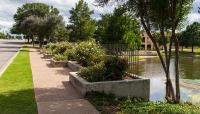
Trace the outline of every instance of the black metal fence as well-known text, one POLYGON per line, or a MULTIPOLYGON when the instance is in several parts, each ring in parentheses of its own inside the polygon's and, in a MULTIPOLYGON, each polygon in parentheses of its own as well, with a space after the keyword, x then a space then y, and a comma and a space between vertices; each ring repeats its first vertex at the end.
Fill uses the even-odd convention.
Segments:
POLYGON ((102 44, 103 48, 104 48, 107 55, 112 55, 117 56, 121 58, 123 58, 128 62, 129 66, 128 71, 127 69, 127 73, 131 74, 132 76, 136 76, 135 75, 134 71, 135 73, 138 69, 138 63, 140 58, 139 57, 139 50, 137 50, 132 46, 129 44, 102 44))

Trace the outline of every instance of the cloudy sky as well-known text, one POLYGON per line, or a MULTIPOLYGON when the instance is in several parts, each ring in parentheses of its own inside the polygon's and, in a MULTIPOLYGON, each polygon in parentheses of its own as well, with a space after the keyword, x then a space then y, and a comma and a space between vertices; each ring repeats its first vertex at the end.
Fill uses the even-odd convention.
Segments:
MULTIPOLYGON (((65 22, 68 23, 68 17, 70 16, 69 11, 69 10, 76 5, 74 4, 78 2, 78 0, 0 0, 0 25, 1 31, 8 31, 11 26, 12 26, 14 22, 13 20, 13 16, 16 12, 17 8, 21 6, 25 3, 30 2, 40 2, 45 3, 51 5, 52 5, 57 8, 58 8, 61 14, 64 18, 65 22)), ((103 8, 95 6, 94 0, 85 0, 89 5, 90 9, 94 10, 94 15, 91 16, 94 18, 99 19, 101 14, 112 12, 114 6, 108 6, 103 8)), ((196 21, 200 22, 200 14, 198 14, 198 6, 200 6, 200 0, 195 0, 193 4, 193 8, 191 11, 191 12, 188 17, 188 23, 192 23, 192 22, 196 21)))

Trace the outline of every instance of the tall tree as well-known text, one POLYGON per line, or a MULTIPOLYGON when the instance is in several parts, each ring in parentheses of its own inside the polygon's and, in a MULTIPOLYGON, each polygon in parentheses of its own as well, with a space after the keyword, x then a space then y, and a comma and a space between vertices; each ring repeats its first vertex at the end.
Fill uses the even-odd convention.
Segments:
POLYGON ((46 30, 40 34, 44 34, 47 40, 47 41, 52 42, 50 41, 55 41, 55 38, 53 38, 55 35, 56 30, 61 27, 64 27, 64 22, 62 16, 54 14, 48 14, 42 19, 42 23, 43 27, 40 29, 46 30))
POLYGON ((45 36, 48 40, 50 37, 54 32, 58 25, 62 24, 64 25, 62 17, 59 14, 59 13, 58 9, 53 7, 54 6, 49 6, 45 4, 41 3, 27 3, 20 7, 18 8, 16 13, 14 16, 15 23, 12 28, 11 30, 14 32, 18 33, 22 33, 28 36, 33 36, 33 34, 38 35, 40 44, 40 48, 41 47, 45 36))
POLYGON ((34 16, 30 16, 26 18, 21 22, 19 29, 25 33, 28 33, 26 34, 27 36, 25 37, 28 37, 28 41, 29 43, 29 38, 33 39, 32 40, 33 46, 34 44, 34 36, 37 32, 36 33, 37 25, 37 21, 34 16))
MULTIPOLYGON (((126 6, 128 7, 129 11, 131 14, 140 18, 143 28, 146 32, 153 43, 157 52, 166 75, 166 99, 168 102, 172 102, 179 103, 180 101, 180 97, 179 76, 179 42, 176 36, 176 31, 177 27, 181 22, 186 17, 189 12, 190 8, 191 8, 192 0, 126 0, 128 1, 120 0, 113 0, 117 2, 123 1, 126 6), (175 74, 175 93, 174 91, 174 87, 171 80, 170 75, 170 71, 169 67, 170 65, 171 55, 172 43, 176 44, 175 45, 175 65, 174 63, 176 73, 175 74), (162 56, 158 46, 156 42, 156 40, 152 33, 155 27, 158 27, 159 30, 163 41, 164 50, 165 56, 162 56), (170 30, 171 37, 170 38, 170 45, 168 49, 167 45, 167 40, 165 32, 166 30, 170 30)), ((103 5, 107 4, 107 3, 112 0, 95 0, 100 4, 98 5, 103 5)))
POLYGON ((61 27, 58 27, 55 31, 55 41, 61 42, 62 41, 69 41, 69 30, 65 27, 59 26, 61 27))
POLYGON ((70 11, 71 16, 70 16, 69 20, 70 19, 71 26, 70 26, 72 30, 70 34, 71 34, 70 37, 71 35, 71 40, 75 41, 78 40, 86 40, 92 37, 93 37, 94 33, 96 29, 95 19, 94 21, 91 17, 91 16, 93 13, 93 11, 89 9, 88 5, 84 0, 80 0, 76 5, 74 9, 73 7, 70 11))
POLYGON ((129 42, 128 37, 129 39, 130 34, 133 34, 130 36, 137 36, 133 38, 137 38, 139 42, 139 39, 141 39, 140 32, 140 27, 139 23, 136 19, 132 18, 127 14, 126 15, 126 11, 125 7, 124 7, 115 8, 113 14, 105 14, 101 16, 102 18, 103 19, 99 20, 97 29, 96 34, 96 38, 100 40, 103 43, 125 43, 126 41, 129 42), (126 37, 123 36, 126 34, 126 37))
MULTIPOLYGON (((15 33, 22 33, 27 35, 30 36, 30 35, 27 31, 23 31, 26 30, 21 28, 22 25, 21 25, 24 20, 30 16, 34 16, 43 17, 48 13, 50 12, 50 7, 48 5, 41 3, 27 3, 25 4, 21 7, 18 8, 16 14, 14 16, 15 23, 12 29, 12 31, 13 29, 15 33)), ((29 38, 28 36, 28 40, 29 42, 29 38)))

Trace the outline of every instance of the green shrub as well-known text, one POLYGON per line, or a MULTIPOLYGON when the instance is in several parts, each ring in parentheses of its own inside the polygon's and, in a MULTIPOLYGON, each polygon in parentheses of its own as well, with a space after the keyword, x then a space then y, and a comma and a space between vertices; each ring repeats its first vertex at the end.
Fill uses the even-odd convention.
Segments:
POLYGON ((49 49, 51 44, 53 43, 49 43, 45 45, 44 44, 43 49, 49 49))
POLYGON ((184 103, 180 104, 172 104, 164 102, 146 102, 141 99, 135 98, 118 98, 111 94, 107 94, 98 92, 88 92, 85 97, 89 100, 89 102, 93 104, 102 114, 110 114, 110 112, 113 112, 115 114, 200 114, 200 105, 198 104, 196 105, 184 103), (110 108, 111 107, 113 108, 110 108), (114 109, 116 110, 113 110, 114 109))
MULTIPOLYGON (((69 50, 66 50, 64 53, 64 55, 68 56, 67 57, 67 60, 75 60, 75 48, 73 48, 69 50)), ((73 46, 75 47, 75 45, 73 46)))
POLYGON ((55 47, 52 51, 53 51, 53 54, 63 54, 67 51, 65 50, 69 50, 73 48, 72 44, 68 42, 59 42, 61 43, 57 43, 55 47))
POLYGON ((200 114, 200 106, 191 105, 187 104, 171 104, 163 102, 138 102, 130 100, 127 100, 121 103, 121 110, 123 114, 200 114))
POLYGON ((62 43, 57 43, 55 48, 53 50, 54 60, 60 61, 67 60, 74 60, 74 54, 75 48, 72 48, 76 46, 71 44, 72 43, 66 42, 60 42, 62 43))
POLYGON ((89 40, 91 41, 87 41, 81 42, 77 45, 75 53, 75 57, 76 61, 80 63, 83 66, 92 66, 101 62, 102 61, 103 61, 105 55, 104 51, 100 45, 93 40, 89 40))
POLYGON ((55 54, 57 55, 54 55, 53 59, 57 61, 62 61, 67 60, 67 56, 59 54, 55 54))
POLYGON ((105 80, 122 80, 123 76, 124 75, 126 70, 127 70, 128 66, 128 64, 126 60, 118 57, 109 56, 111 57, 108 57, 106 58, 104 63, 105 65, 106 71, 104 75, 105 75, 105 80))
POLYGON ((122 80, 126 70, 127 70, 128 66, 127 62, 125 60, 118 57, 114 57, 113 56, 106 58, 105 61, 103 61, 100 63, 93 66, 91 66, 81 69, 80 74, 79 72, 79 76, 80 76, 90 82, 107 81, 122 80))
POLYGON ((102 80, 104 80, 104 76, 106 69, 104 66, 104 65, 103 61, 102 63, 96 64, 96 65, 83 68, 81 70, 79 74, 80 76, 90 82, 104 81, 102 80))
POLYGON ((53 50, 56 48, 56 44, 54 43, 48 43, 48 44, 44 46, 42 50, 47 54, 53 54, 53 50))

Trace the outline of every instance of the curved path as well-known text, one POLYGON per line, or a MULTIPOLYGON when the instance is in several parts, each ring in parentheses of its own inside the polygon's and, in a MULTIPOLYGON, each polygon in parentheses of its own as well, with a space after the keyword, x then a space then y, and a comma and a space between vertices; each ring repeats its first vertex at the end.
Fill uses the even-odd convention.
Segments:
POLYGON ((12 59, 17 53, 23 44, 25 42, 22 40, 1 40, 0 38, 0 77, 1 75, 8 65, 12 59))

